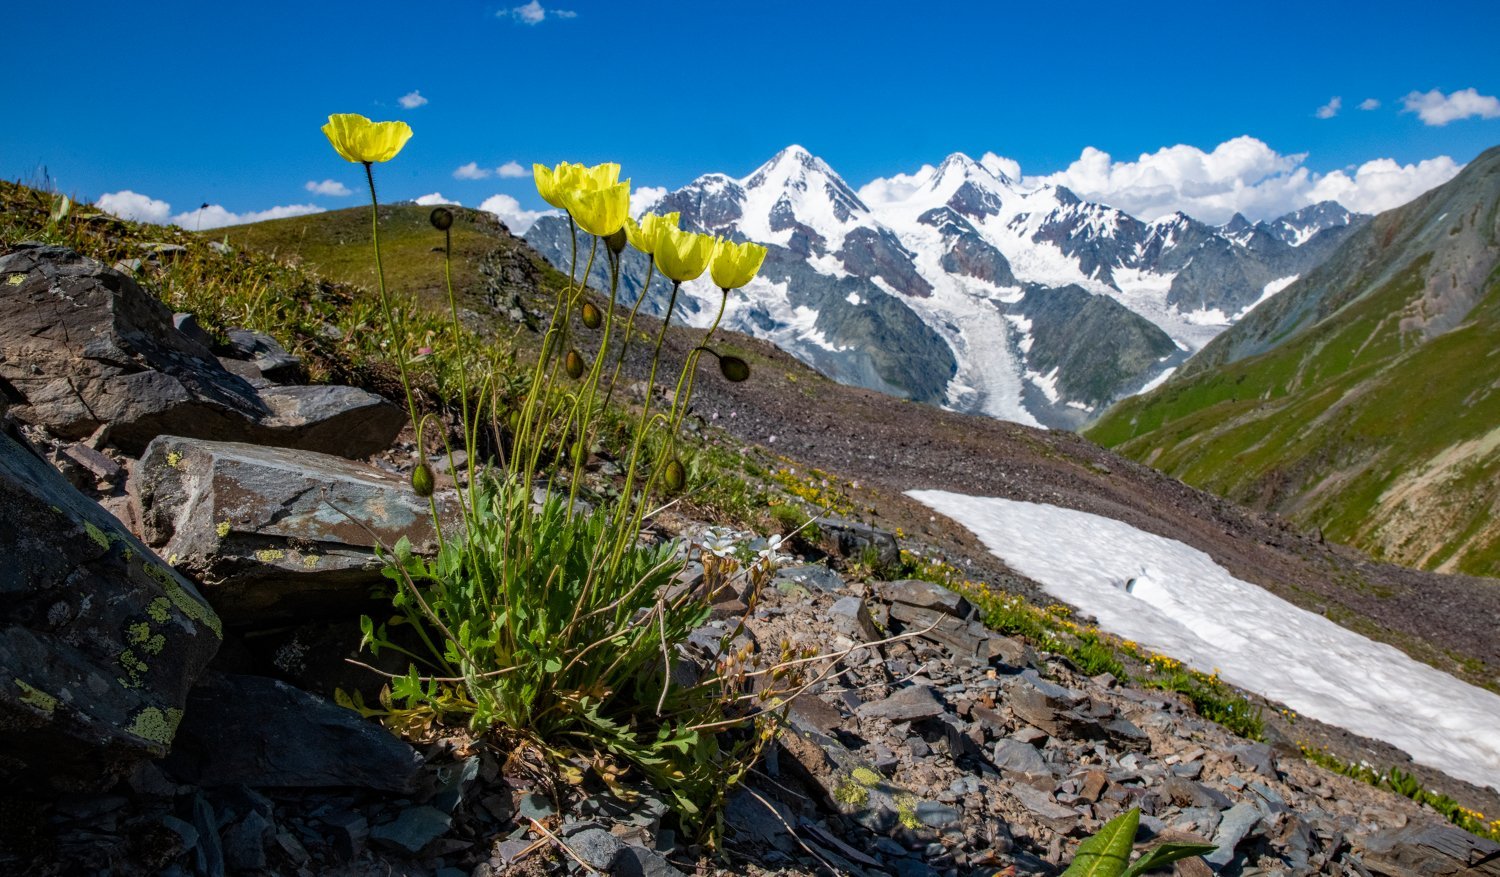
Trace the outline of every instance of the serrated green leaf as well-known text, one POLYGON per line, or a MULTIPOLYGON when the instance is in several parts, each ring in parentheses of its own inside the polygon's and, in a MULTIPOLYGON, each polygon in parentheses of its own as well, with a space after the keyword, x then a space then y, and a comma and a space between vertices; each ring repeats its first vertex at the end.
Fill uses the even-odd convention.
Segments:
POLYGON ((1081 843, 1073 861, 1064 873, 1062 877, 1120 877, 1127 867, 1139 820, 1139 808, 1131 808, 1108 822, 1095 834, 1081 843))
POLYGON ((1145 854, 1128 868, 1121 877, 1136 877, 1148 871, 1163 867, 1179 860, 1211 853, 1219 848, 1213 844, 1205 844, 1173 842, 1163 844, 1154 848, 1145 854))

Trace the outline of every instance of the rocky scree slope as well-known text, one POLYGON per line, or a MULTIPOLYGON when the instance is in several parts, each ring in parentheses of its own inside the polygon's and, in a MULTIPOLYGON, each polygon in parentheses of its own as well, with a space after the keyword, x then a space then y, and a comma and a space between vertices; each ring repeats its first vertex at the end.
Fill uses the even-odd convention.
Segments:
MULTIPOLYGON (((1239 316, 1318 262, 1365 218, 1324 202, 1267 223, 1252 224, 1239 216, 1220 229, 1179 214, 1148 223, 1055 186, 1030 190, 958 153, 917 173, 899 194, 868 203, 823 161, 793 145, 741 180, 710 173, 665 196, 649 209, 680 212, 684 228, 767 244, 771 251, 760 278, 732 296, 724 325, 772 341, 818 370, 842 382, 903 397, 1035 425, 1076 428, 1118 398, 1134 393, 1176 365, 1239 316), (1097 330, 1090 342, 1076 328, 1081 322, 1097 330)), ((555 265, 567 270, 572 246, 567 219, 549 215, 534 224, 525 237, 555 265)), ((719 305, 719 294, 706 279, 686 285, 680 317, 705 326, 719 305)), ((624 262, 621 299, 633 304, 646 274, 646 261, 633 252, 624 262)), ((607 289, 607 271, 598 264, 590 280, 607 289)))
POLYGON ((1500 318, 1500 153, 1500 147, 1481 154, 1450 182, 1356 230, 1331 258, 1208 345, 1161 388, 1118 405, 1088 431, 1092 438, 1193 484, 1261 509, 1271 510, 1388 560, 1429 569, 1500 577, 1500 318))

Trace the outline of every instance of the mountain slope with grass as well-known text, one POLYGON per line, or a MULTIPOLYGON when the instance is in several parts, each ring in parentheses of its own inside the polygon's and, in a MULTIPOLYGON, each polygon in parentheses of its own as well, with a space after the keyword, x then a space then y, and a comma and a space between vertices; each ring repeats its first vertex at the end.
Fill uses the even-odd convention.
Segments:
MULTIPOLYGON (((790 574, 841 576, 839 607, 916 578, 940 582, 966 594, 993 628, 1033 639, 1043 674, 1106 699, 1106 688, 1135 701, 1123 708, 1159 719, 1167 710, 1197 723, 1190 741, 1174 720, 1171 735, 1209 762, 1201 779, 1217 784, 1217 771, 1253 770, 1269 749, 1239 744, 1192 713, 1277 744, 1285 775, 1272 764, 1262 774, 1269 780, 1310 771, 1295 747, 1328 748, 1342 760, 1409 765, 1400 751, 1307 720, 1296 723, 1268 708, 1264 727, 1243 709, 1250 702, 1217 679, 1147 655, 1057 606, 1044 610, 1011 595, 1043 596, 1037 584, 1008 569, 961 528, 939 518, 905 495, 912 488, 943 488, 1090 510, 1201 548, 1228 569, 1483 685, 1495 675, 1495 629, 1483 621, 1500 597, 1481 582, 1378 565, 1110 454, 1072 434, 1042 431, 909 403, 828 381, 763 341, 728 334, 714 344, 751 362, 751 381, 729 384, 705 368, 679 448, 687 468, 687 491, 650 523, 650 530, 687 537, 706 521, 763 530, 773 522, 767 510, 792 508, 791 523, 828 510, 876 524, 911 550, 892 565, 847 557, 790 574), (1462 599, 1477 610, 1460 616, 1425 610, 1462 599), (1137 684, 1167 689, 1161 699, 1136 692, 1137 684)), ((373 324, 370 291, 326 280, 285 262, 295 255, 285 246, 276 260, 251 247, 225 248, 219 238, 123 222, 85 210, 60 227, 40 229, 48 198, 5 188, 0 194, 15 200, 0 223, 0 250, 41 237, 116 262, 174 308, 199 311, 204 326, 218 334, 248 316, 324 371, 367 383, 392 367, 380 339, 395 336, 394 349, 412 351, 438 326, 432 309, 400 301, 396 324, 373 324)), ((924 644, 870 664, 874 685, 851 684, 870 705, 856 716, 866 724, 935 686, 951 696, 954 677, 924 644), (932 682, 904 683, 918 663, 932 682)), ((489 328, 438 341, 417 371, 436 371, 434 407, 455 387, 444 383, 444 362, 467 363, 471 349, 536 338, 525 311, 516 319, 504 310, 477 315, 489 328)), ((820 754, 787 742, 788 749, 846 810, 886 793, 886 786, 861 792, 870 768, 853 769, 837 740, 820 754), (823 756, 833 757, 838 772, 818 773, 823 756)), ((820 625, 838 612, 829 594, 808 599, 806 587, 786 585, 765 604, 779 626, 757 633, 773 643, 782 630, 836 642, 820 625)), ((935 753, 895 769, 897 783, 920 777, 921 790, 939 794, 951 778, 927 770, 963 753, 962 741, 933 725, 923 732, 935 753)), ((1031 826, 1035 812, 1058 816, 1046 789, 985 817, 994 825, 1031 826)), ((1417 766, 1419 780, 1479 809, 1493 810, 1490 794, 1417 766)), ((672 329, 662 350, 669 373, 702 341, 701 330, 672 329)), ((988 771, 982 800, 1004 801, 1002 788, 1039 787, 988 771)), ((887 742, 853 721, 847 726, 893 752, 913 745, 903 724, 887 742)), ((1083 764, 1081 743, 1065 755, 1049 743, 1046 757, 1067 773, 1083 764)), ((615 437, 608 435, 591 467, 607 487, 615 437)), ((829 732, 827 708, 841 710, 831 689, 821 712, 799 720, 829 732)), ((1011 705, 1010 692, 983 703, 1014 711, 1035 700, 1023 690, 1011 705)), ((379 464, 410 468, 410 445, 399 445, 379 464)), ((995 680, 973 672, 964 678, 966 691, 984 692, 995 680)), ((626 372, 639 377, 650 357, 635 345, 626 372)), ((1325 788, 1332 778, 1313 773, 1286 788, 1325 788)), ((492 245, 525 256, 525 249, 497 229, 492 245)), ((1022 850, 1040 849, 1040 828, 1016 836, 1022 850)), ((409 243, 421 247, 441 237, 412 229, 409 243)), ((1047 699, 1074 694, 1044 682, 1038 689, 1047 699)), ((632 387, 616 399, 637 406, 643 395, 632 387)), ((1086 831, 1113 809, 1087 811, 1086 831)), ((546 301, 549 289, 539 283, 526 301, 546 301)), ((1071 711, 1058 740, 1075 733, 1071 711)), ((484 294, 469 288, 465 302, 478 305, 484 294)), ((1013 729, 1007 724, 981 732, 1000 737, 1013 729)), ((393 814, 376 805, 372 826, 393 814)), ((794 551, 812 555, 817 548, 805 539, 794 551)), ((849 842, 862 846, 869 836, 846 833, 849 842)), ((916 807, 912 817, 949 812, 916 807)), ((1026 722, 1049 722, 1045 711, 1026 722)), ((483 220, 464 213, 459 224, 483 220)))
POLYGON ((1457 178, 1358 230, 1329 260, 1222 334, 1155 392, 1120 402, 1087 432, 1092 439, 1181 479, 1259 509, 1273 511, 1395 563, 1443 571, 1500 577, 1500 318, 1500 147, 1481 154, 1457 178))

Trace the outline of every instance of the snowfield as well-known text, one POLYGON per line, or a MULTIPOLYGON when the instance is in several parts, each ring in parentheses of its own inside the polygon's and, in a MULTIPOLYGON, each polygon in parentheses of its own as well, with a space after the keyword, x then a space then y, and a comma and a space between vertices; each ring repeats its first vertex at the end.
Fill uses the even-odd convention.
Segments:
POLYGON ((1012 568, 1040 583, 1049 593, 1096 617, 1101 628, 1209 673, 1215 670, 1228 682, 1280 702, 1299 713, 1399 747, 1417 761, 1469 782, 1500 789, 1500 696, 1465 683, 1409 657, 1393 647, 1367 639, 1233 576, 1202 551, 1109 518, 1048 505, 935 491, 909 491, 910 496, 968 528, 1012 568))

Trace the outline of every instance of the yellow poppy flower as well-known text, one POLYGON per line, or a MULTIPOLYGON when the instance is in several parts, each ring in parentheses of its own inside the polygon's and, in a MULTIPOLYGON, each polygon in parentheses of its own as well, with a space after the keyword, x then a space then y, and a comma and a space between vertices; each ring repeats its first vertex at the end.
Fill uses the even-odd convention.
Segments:
POLYGON ((562 197, 565 207, 579 226, 585 231, 600 237, 606 237, 620 231, 624 225, 629 211, 629 180, 600 189, 576 188, 564 191, 562 197))
POLYGON ((539 193, 548 204, 560 209, 567 209, 563 199, 563 194, 575 188, 580 188, 586 169, 582 164, 563 162, 550 169, 541 164, 533 164, 533 175, 539 193))
POLYGON ((715 247, 710 264, 710 272, 713 282, 723 290, 736 289, 745 285, 756 276, 767 254, 766 248, 758 244, 749 242, 738 244, 722 239, 715 247))
POLYGON ((679 227, 680 213, 673 212, 663 215, 648 213, 644 214, 639 222, 633 219, 627 218, 625 229, 629 243, 641 252, 650 255, 654 253, 656 236, 660 227, 664 224, 674 228, 679 227))
POLYGON ((684 231, 664 224, 659 227, 655 242, 654 258, 657 269, 666 277, 678 283, 692 280, 700 276, 707 267, 716 242, 716 237, 684 231))
POLYGON ((365 116, 357 114, 332 114, 322 129, 336 151, 350 163, 371 163, 388 161, 397 154, 412 135, 411 127, 404 121, 373 122, 365 116))
POLYGON ((607 188, 617 185, 619 180, 620 167, 619 163, 602 163, 593 167, 582 170, 583 181, 581 185, 582 188, 598 190, 607 188))

